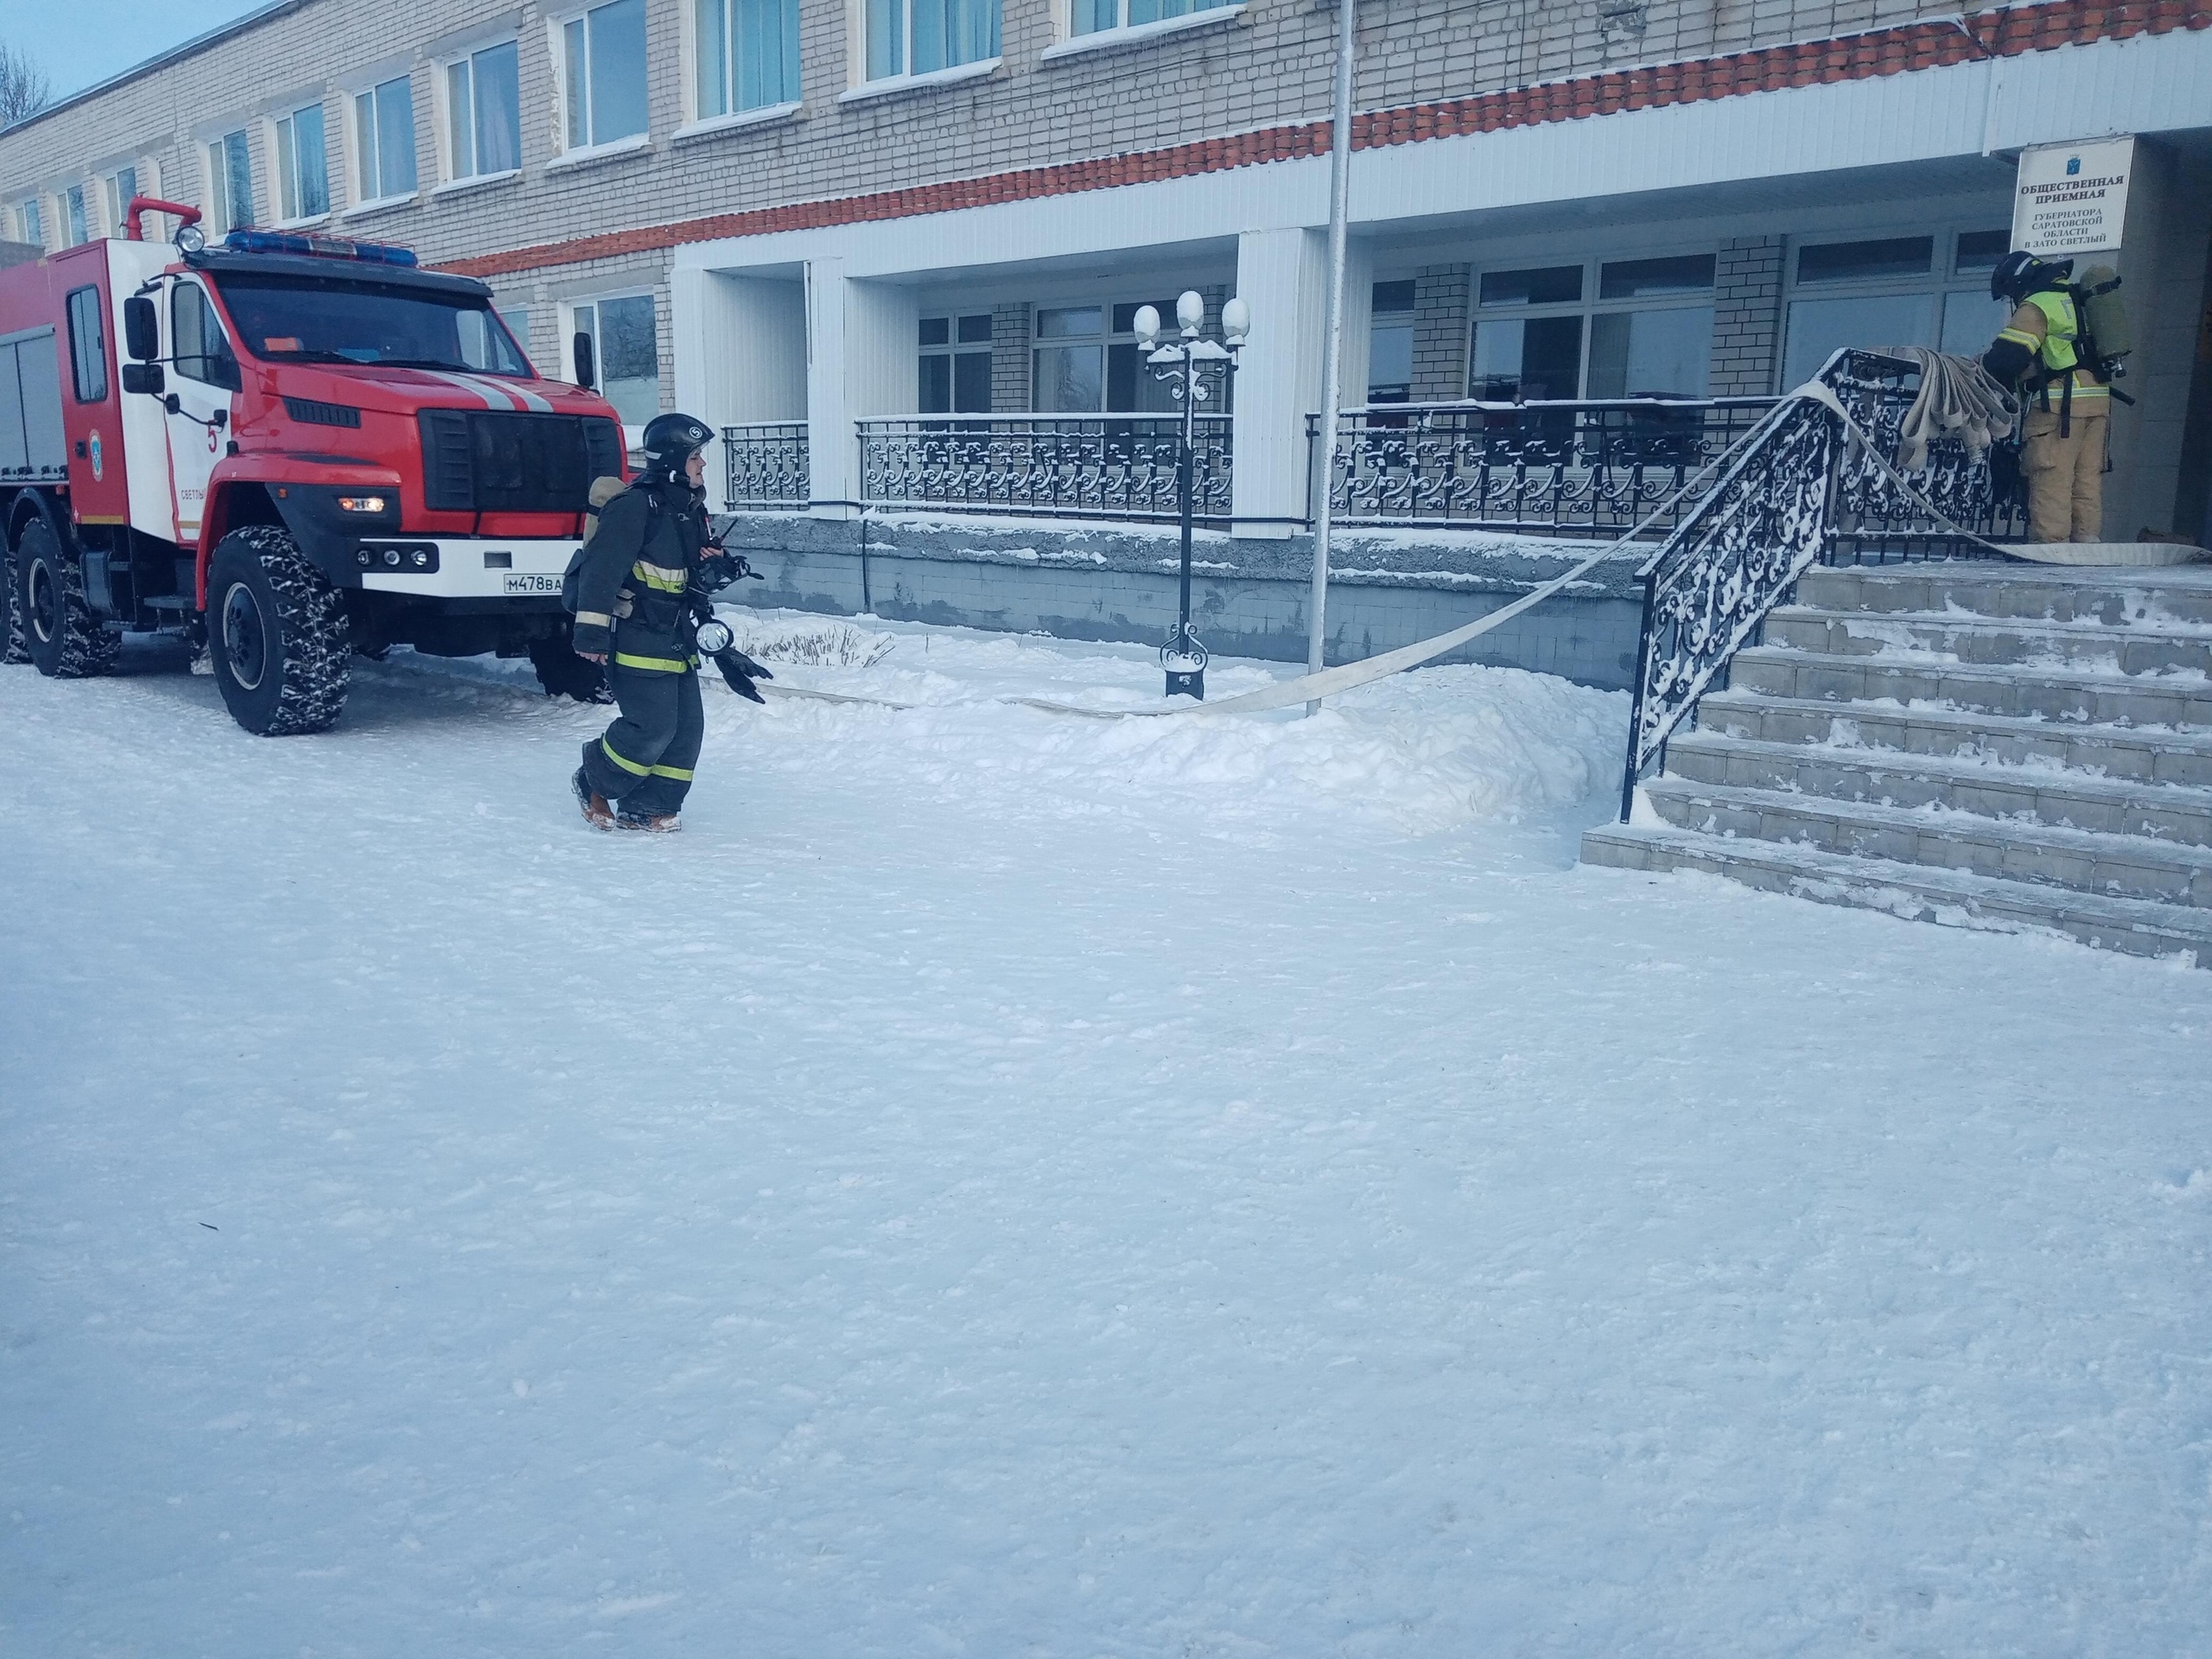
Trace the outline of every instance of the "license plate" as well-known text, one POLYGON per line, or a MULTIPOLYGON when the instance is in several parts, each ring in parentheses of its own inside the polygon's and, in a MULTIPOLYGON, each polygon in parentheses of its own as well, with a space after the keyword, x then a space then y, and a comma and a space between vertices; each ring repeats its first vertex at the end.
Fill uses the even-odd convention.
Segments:
POLYGON ((562 589, 562 578, 558 575, 532 573, 510 573, 504 575, 502 591, 506 595, 558 595, 562 589))

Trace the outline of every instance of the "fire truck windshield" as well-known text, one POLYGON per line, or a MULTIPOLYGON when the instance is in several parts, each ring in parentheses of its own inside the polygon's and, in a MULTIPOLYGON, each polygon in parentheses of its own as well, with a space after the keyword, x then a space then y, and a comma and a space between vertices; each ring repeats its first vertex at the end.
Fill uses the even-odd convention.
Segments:
POLYGON ((533 371, 501 321, 485 302, 470 296, 321 279, 302 280, 232 271, 216 278, 246 351, 265 360, 422 367, 528 378, 533 371))

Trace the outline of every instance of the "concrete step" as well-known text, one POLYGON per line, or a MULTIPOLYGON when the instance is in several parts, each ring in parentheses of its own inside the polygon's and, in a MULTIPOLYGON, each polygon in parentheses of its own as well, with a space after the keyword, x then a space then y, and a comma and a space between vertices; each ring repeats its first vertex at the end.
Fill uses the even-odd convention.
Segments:
POLYGON ((2181 732, 1960 712, 1768 696, 1738 688, 1707 694, 1697 709, 1698 729, 1764 741, 1866 747, 1870 750, 1976 759, 2002 766, 2038 765, 2133 781, 2212 789, 2212 731, 2181 732))
POLYGON ((1934 808, 1904 808, 1863 801, 1843 801, 1777 790, 1707 784, 1667 774, 1644 785, 1644 795, 1662 819, 1677 829, 1745 840, 1810 843, 1827 851, 2071 889, 2082 893, 2212 909, 2212 848, 1993 818, 1934 808))
POLYGON ((2127 899, 2071 893, 2048 886, 1834 853, 1809 846, 1726 839, 1680 830, 1610 825, 1586 832, 1581 854, 1585 863, 1646 871, 1694 870, 1726 877, 1759 889, 1946 925, 2005 931, 2051 931, 2095 947, 2153 957, 2184 957, 2199 968, 2212 968, 2212 911, 2127 899))
POLYGON ((1738 652, 1729 676, 1733 689, 1785 698, 1847 702, 1885 699, 2024 718, 2077 721, 2097 724, 2212 730, 2212 682, 2192 678, 2102 674, 2011 665, 1958 664, 1935 658, 1847 656, 1763 644, 1738 652))
POLYGON ((2212 566, 2141 567, 2044 567, 1991 560, 1937 562, 1889 567, 1817 567, 1801 578, 1796 599, 1804 605, 1842 610, 1936 613, 1958 609, 1983 616, 2122 626, 2161 622, 2212 626, 2212 566))
POLYGON ((2135 675, 2212 675, 2212 628, 2184 632, 2178 626, 2113 627, 2100 624, 2000 620, 1953 614, 1852 612, 1798 606, 1777 607, 1764 624, 1764 642, 1818 653, 1852 656, 1916 654, 1974 664, 2063 665, 2086 671, 2135 675))
POLYGON ((1767 742, 1701 728, 1674 738, 1668 748, 1667 776, 1696 783, 1789 791, 1834 801, 1866 802, 1904 808, 1937 807, 2010 823, 2024 822, 2202 847, 2212 846, 2212 790, 2108 779, 2051 767, 2004 766, 1975 760, 1838 747, 1767 742))

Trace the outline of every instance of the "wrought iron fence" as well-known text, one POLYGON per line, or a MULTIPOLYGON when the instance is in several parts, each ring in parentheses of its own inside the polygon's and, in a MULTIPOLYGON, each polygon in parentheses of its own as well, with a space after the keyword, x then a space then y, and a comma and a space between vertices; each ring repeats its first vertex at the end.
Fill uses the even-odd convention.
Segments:
POLYGON ((804 420, 753 423, 727 426, 721 429, 725 464, 725 511, 804 511, 810 496, 810 468, 807 424, 804 420))
MULTIPOLYGON (((1765 397, 1712 399, 1631 399, 1513 403, 1479 402, 1374 406, 1342 411, 1330 483, 1333 518, 1346 523, 1468 528, 1573 537, 1620 534, 1640 522, 1753 426, 1776 400, 1765 397)), ((1319 417, 1308 416, 1309 456, 1319 451, 1319 417)), ((1661 534, 1680 519, 1678 509, 1654 526, 1661 534)))
MULTIPOLYGON (((1180 416, 937 416, 860 421, 861 499, 869 505, 980 512, 1169 521, 1177 518, 1177 453, 1180 416)), ((1227 521, 1231 509, 1230 416, 1201 414, 1195 420, 1193 501, 1198 520, 1227 521)))
MULTIPOLYGON (((1621 810, 1627 820, 1636 783, 1663 753, 1667 740, 1811 564, 1943 555, 1974 545, 1929 516, 1878 458, 1894 458, 1900 426, 1917 392, 1917 366, 1909 361, 1868 353, 1839 351, 1818 376, 1872 443, 1863 442, 1821 403, 1793 398, 1770 410, 1639 570, 1646 589, 1621 810)), ((1957 437, 1935 442, 1924 470, 1910 476, 1911 489, 1956 524, 1983 537, 2017 536, 2018 509, 1993 483, 1990 452, 1974 457, 1957 437)))

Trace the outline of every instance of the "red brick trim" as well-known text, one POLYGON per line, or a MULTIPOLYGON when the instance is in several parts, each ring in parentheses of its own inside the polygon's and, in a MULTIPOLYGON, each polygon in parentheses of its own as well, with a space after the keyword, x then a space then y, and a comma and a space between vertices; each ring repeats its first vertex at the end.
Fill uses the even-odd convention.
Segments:
MULTIPOLYGON (((1924 20, 1827 41, 1796 43, 1593 75, 1524 88, 1361 114, 1355 118, 1354 149, 1369 149, 1796 87, 1853 81, 1989 57, 2005 57, 2107 40, 2212 28, 2212 4, 2202 0, 2049 0, 2044 3, 1976 13, 1964 19, 1924 20)), ((1165 180, 1324 154, 1330 144, 1327 122, 1281 125, 1160 149, 849 197, 819 200, 615 232, 451 261, 441 268, 480 277, 662 250, 689 243, 891 219, 1165 180)))

